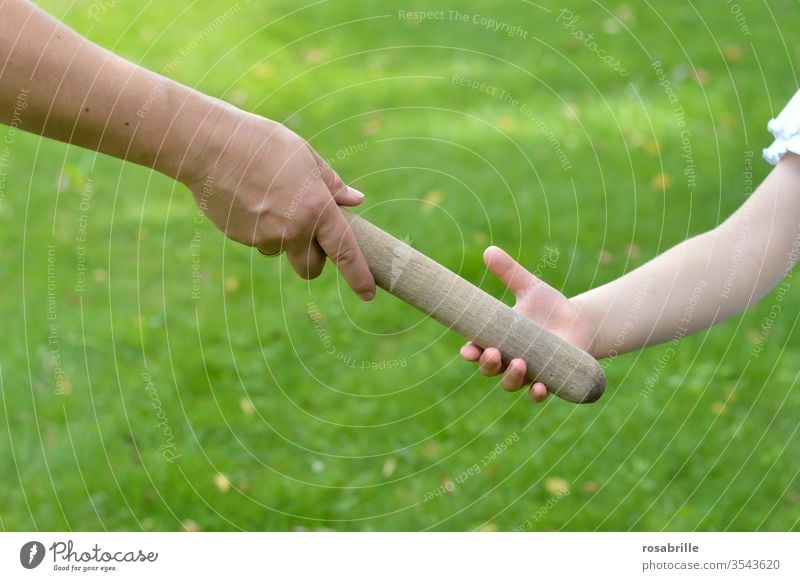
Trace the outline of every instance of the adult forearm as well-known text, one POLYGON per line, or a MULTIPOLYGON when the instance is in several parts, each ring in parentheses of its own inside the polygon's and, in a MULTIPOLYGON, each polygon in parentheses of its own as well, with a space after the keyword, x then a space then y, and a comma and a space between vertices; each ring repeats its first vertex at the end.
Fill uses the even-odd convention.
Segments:
POLYGON ((374 297, 374 281, 356 241, 337 205, 358 205, 364 196, 348 187, 306 141, 279 123, 245 112, 133 64, 84 39, 25 0, 0 0, 0 122, 151 167, 183 182, 191 190, 200 208, 230 238, 273 256, 285 251, 294 270, 303 277, 314 278, 321 273, 327 255, 337 265, 354 291, 366 301, 374 297))
POLYGON ((156 169, 176 178, 191 166, 192 161, 211 140, 198 132, 218 126, 217 120, 230 108, 223 103, 133 64, 86 40, 27 1, 6 0, 0 8, 0 123, 13 123, 21 129, 98 151, 156 169))

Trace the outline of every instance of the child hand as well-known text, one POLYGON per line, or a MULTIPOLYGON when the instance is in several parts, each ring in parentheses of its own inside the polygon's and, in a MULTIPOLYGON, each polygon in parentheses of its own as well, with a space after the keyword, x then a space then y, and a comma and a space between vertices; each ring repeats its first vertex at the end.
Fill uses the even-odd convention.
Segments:
MULTIPOLYGON (((578 307, 557 290, 543 282, 520 265, 504 251, 497 247, 489 247, 484 254, 484 261, 491 272, 501 280, 516 297, 515 309, 527 317, 563 339, 580 348, 588 351, 594 334, 594 326, 587 316, 582 315, 578 307)), ((541 402, 549 395, 545 385, 540 382, 529 383, 526 377, 526 363, 521 359, 514 359, 509 362, 503 362, 499 349, 493 348, 483 349, 469 341, 461 350, 461 354, 464 359, 471 362, 478 362, 480 373, 487 376, 494 376, 502 373, 501 386, 507 391, 512 392, 517 391, 526 385, 530 385, 529 396, 532 401, 541 402)))

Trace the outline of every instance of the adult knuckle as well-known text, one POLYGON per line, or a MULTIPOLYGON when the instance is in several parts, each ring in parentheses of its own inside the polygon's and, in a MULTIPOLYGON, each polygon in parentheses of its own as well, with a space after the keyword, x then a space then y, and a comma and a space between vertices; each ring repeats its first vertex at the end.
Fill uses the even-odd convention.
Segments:
POLYGON ((315 221, 326 211, 326 201, 319 196, 313 196, 308 200, 304 209, 307 216, 307 219, 315 221))
POLYGON ((303 138, 293 131, 282 125, 277 137, 283 149, 289 153, 294 154, 298 152, 305 152, 308 146, 307 141, 303 138))
POLYGON ((335 192, 343 188, 345 184, 337 172, 329 168, 329 177, 328 184, 329 188, 335 192))
POLYGON ((355 263, 358 257, 358 253, 356 249, 351 245, 345 245, 339 247, 336 252, 335 257, 336 264, 350 265, 355 263))
POLYGON ((302 230, 300 226, 296 223, 287 223, 283 228, 281 237, 283 242, 288 242, 290 243, 298 241, 302 236, 302 230))

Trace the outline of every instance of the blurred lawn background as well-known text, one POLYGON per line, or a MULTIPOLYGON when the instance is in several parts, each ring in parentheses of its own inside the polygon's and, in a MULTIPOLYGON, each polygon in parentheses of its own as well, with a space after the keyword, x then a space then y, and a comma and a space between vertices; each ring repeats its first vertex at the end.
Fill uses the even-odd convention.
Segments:
MULTIPOLYGON (((13 141, 0 203, 0 310, 4 338, 0 357, 2 404, 0 527, 4 530, 422 530, 796 530, 800 513, 798 473, 798 288, 774 292, 753 310, 702 334, 606 362, 609 389, 600 403, 580 408, 554 398, 536 408, 522 395, 508 395, 457 357, 462 340, 384 293, 368 306, 348 294, 332 266, 310 284, 293 276, 284 259, 272 261, 226 240, 198 215, 188 190, 151 171, 1 127, 13 141), (77 289, 84 265, 87 285, 77 289)), ((523 2, 322 1, 318 2, 44 2, 40 5, 107 49, 251 111, 279 120, 307 138, 351 184, 365 192, 364 215, 508 302, 512 297, 485 273, 480 254, 488 244, 499 244, 568 295, 608 282, 689 236, 718 224, 770 170, 759 153, 770 141, 765 125, 796 90, 799 16, 794 2, 687 3, 523 2), (418 21, 405 12, 443 9, 443 19, 418 21), (454 82, 456 76, 496 87, 495 95, 454 82), (600 60, 603 55, 620 61, 617 70, 600 60)))

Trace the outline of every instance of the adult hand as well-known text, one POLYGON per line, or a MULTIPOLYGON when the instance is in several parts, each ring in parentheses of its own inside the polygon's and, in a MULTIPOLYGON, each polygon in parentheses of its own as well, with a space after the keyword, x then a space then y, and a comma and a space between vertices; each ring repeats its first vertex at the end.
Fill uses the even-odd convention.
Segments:
POLYGON ((355 206, 363 200, 363 194, 346 186, 340 178, 306 141, 281 124, 225 105, 207 133, 202 135, 204 142, 201 152, 180 169, 177 177, 190 188, 199 206, 219 229, 233 240, 256 248, 264 255, 276 255, 285 251, 294 272, 306 279, 315 278, 322 272, 326 256, 334 262, 352 289, 363 300, 370 301, 376 293, 374 280, 355 238, 337 206, 355 206))

